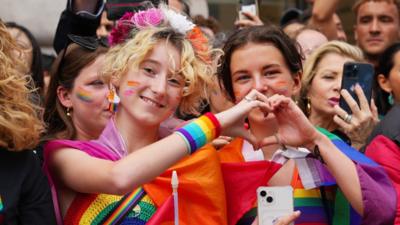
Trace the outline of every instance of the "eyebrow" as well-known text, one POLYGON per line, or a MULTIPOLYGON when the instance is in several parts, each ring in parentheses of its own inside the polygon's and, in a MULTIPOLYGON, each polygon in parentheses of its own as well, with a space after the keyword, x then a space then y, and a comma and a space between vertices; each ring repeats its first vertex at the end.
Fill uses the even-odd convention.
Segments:
POLYGON ((273 68, 272 69, 278 68, 276 69, 281 68, 281 65, 279 64, 273 63, 268 65, 267 65, 262 68, 264 70, 273 68))
MULTIPOLYGON (((276 63, 271 63, 273 64, 269 64, 262 67, 262 70, 271 69, 276 69, 274 68, 278 69, 281 68, 281 65, 276 63)), ((232 75, 234 75, 238 73, 247 72, 247 70, 245 69, 241 69, 239 70, 234 72, 232 75)))
POLYGON ((146 59, 141 62, 143 63, 150 63, 158 65, 160 65, 160 62, 157 61, 152 59, 146 59))
POLYGON ((320 74, 327 72, 333 73, 334 75, 338 75, 339 73, 338 72, 331 69, 323 69, 317 72, 320 74))

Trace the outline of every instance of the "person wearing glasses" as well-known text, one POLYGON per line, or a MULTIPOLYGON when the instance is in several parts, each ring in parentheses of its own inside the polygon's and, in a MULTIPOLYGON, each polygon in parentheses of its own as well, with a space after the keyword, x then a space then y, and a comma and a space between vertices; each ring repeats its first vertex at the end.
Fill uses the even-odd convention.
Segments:
POLYGON ((32 150, 39 141, 39 136, 44 130, 44 125, 38 113, 40 108, 30 101, 30 95, 34 90, 29 89, 32 77, 21 72, 20 68, 27 65, 18 56, 23 50, 11 36, 3 22, 0 21, 0 103, 1 107, 0 114, 0 177, 1 181, 0 188, 0 224, 38 224, 49 225, 56 224, 49 185, 45 176, 41 169, 39 158, 32 150))
POLYGON ((234 193, 241 196, 237 202, 230 202, 233 208, 240 208, 247 211, 238 222, 233 220, 233 224, 255 224, 256 209, 254 211, 255 198, 246 205, 241 204, 248 193, 255 193, 258 186, 293 186, 294 208, 299 211, 290 218, 300 224, 330 224, 340 218, 341 223, 358 221, 350 224, 392 224, 395 214, 395 191, 383 169, 324 129, 314 127, 313 121, 309 121, 292 99, 298 95, 301 89, 302 64, 297 45, 281 30, 273 27, 250 27, 235 32, 228 39, 223 49, 224 53, 218 73, 220 81, 223 85, 226 93, 233 102, 240 104, 244 100, 248 100, 248 94, 257 91, 273 109, 266 111, 256 108, 247 115, 249 131, 260 141, 256 146, 238 137, 219 151, 222 162, 241 163, 243 174, 253 163, 268 161, 271 168, 276 167, 275 172, 269 173, 267 167, 259 178, 241 177, 244 181, 241 189, 235 188, 242 180, 236 176, 231 183, 225 183, 227 195, 234 193), (251 186, 252 181, 259 182, 257 187, 251 186), (385 205, 385 210, 379 210, 381 205, 385 205), (300 129, 296 128, 301 121, 300 129), (343 213, 350 217, 345 217, 343 213))

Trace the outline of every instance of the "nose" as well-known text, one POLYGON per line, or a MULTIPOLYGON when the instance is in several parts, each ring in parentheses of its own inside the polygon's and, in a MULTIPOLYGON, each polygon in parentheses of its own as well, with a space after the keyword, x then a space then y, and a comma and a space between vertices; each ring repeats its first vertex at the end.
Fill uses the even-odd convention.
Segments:
POLYGON ((379 33, 381 29, 380 30, 380 25, 377 19, 373 19, 370 25, 370 32, 373 33, 379 33))
POLYGON ((152 82, 150 86, 151 91, 155 94, 161 97, 165 95, 167 87, 167 76, 161 75, 156 75, 155 79, 152 80, 151 82, 152 82))
POLYGON ((338 78, 337 78, 334 84, 334 91, 340 92, 341 89, 342 77, 338 78))
POLYGON ((263 93, 267 90, 267 86, 262 76, 255 76, 253 79, 253 87, 251 88, 255 89, 260 92, 263 93))

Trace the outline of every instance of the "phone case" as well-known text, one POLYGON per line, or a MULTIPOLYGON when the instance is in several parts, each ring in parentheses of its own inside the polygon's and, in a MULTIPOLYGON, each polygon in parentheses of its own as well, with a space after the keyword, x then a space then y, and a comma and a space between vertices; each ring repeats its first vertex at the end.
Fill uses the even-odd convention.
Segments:
POLYGON ((266 187, 262 186, 257 189, 258 214, 259 225, 273 225, 280 217, 289 215, 289 214, 293 213, 293 188, 290 186, 286 186, 266 187))
MULTIPOLYGON (((362 63, 358 63, 350 62, 344 64, 343 70, 343 74, 342 83, 341 89, 346 89, 350 94, 355 101, 359 104, 358 96, 355 92, 354 88, 357 83, 361 86, 368 101, 370 103, 372 95, 372 90, 374 71, 372 64, 362 63)), ((352 112, 350 108, 342 96, 340 96, 339 106, 344 109, 347 113, 352 114, 352 112)))
POLYGON ((258 5, 257 0, 239 0, 239 19, 244 19, 247 17, 241 13, 243 12, 248 12, 254 15, 257 15, 258 17, 258 5))

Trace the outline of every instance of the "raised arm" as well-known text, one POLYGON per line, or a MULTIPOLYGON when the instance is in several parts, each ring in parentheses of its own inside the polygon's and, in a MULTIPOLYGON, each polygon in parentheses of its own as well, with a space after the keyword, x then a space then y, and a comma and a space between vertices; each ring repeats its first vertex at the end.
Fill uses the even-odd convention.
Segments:
POLYGON ((269 107, 275 115, 279 124, 279 129, 277 134, 278 138, 274 137, 268 137, 264 139, 262 144, 277 144, 278 139, 283 144, 291 146, 304 146, 311 150, 318 146, 320 154, 330 172, 335 178, 337 183, 352 206, 362 216, 364 208, 360 182, 356 167, 353 161, 344 154, 324 135, 317 131, 302 112, 290 98, 280 95, 276 95, 269 98, 269 107))
POLYGON ((96 30, 100 23, 101 16, 104 6, 104 2, 101 0, 68 0, 66 9, 62 12, 57 28, 53 43, 53 47, 58 54, 66 46, 67 38, 67 34, 73 34, 81 36, 96 36, 96 30))
MULTIPOLYGON (((153 179, 186 155, 188 155, 188 142, 182 135, 175 132, 171 135, 154 143, 139 149, 132 150, 128 156, 118 161, 111 161, 97 158, 90 156, 84 152, 77 149, 66 148, 57 150, 50 154, 49 164, 53 177, 57 177, 62 184, 78 192, 89 193, 97 193, 124 194, 133 190, 140 185, 153 179)), ((244 100, 228 110, 215 115, 221 126, 222 134, 229 136, 240 136, 245 138, 252 143, 256 145, 256 139, 243 126, 245 118, 249 111, 256 107, 265 107, 265 103, 258 101, 248 101, 244 100)), ((195 121, 185 126, 196 122, 195 121)), ((248 93, 253 95, 254 93, 248 93)))
POLYGON ((333 40, 337 39, 337 30, 336 25, 334 21, 334 15, 336 11, 337 5, 339 4, 340 0, 332 0, 328 1, 324 0, 315 0, 313 4, 312 13, 312 15, 310 19, 310 25, 321 31, 324 35, 325 34, 328 39, 329 40, 333 40))

